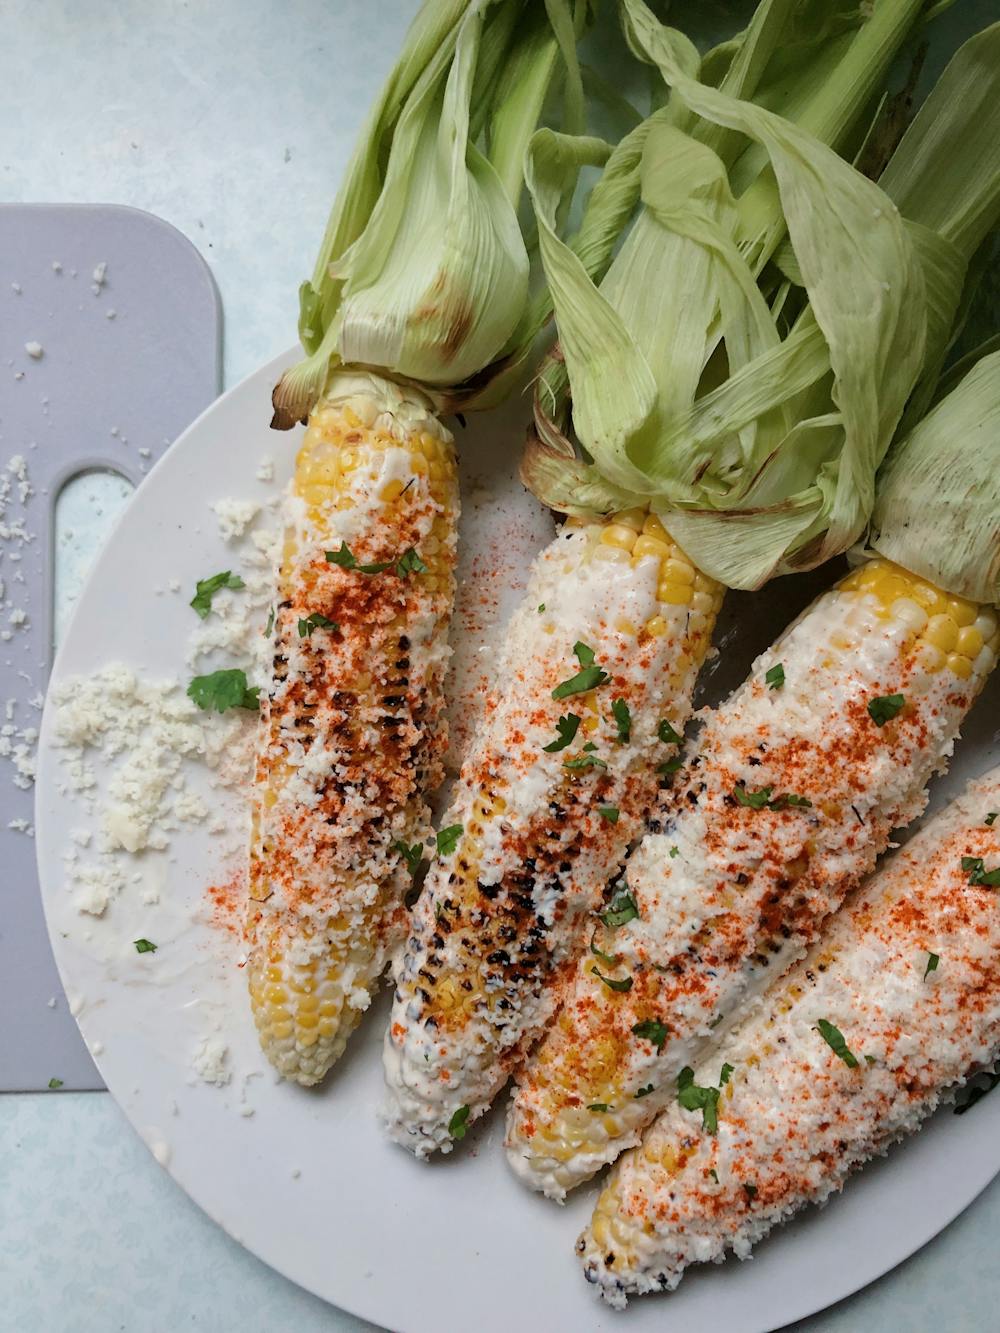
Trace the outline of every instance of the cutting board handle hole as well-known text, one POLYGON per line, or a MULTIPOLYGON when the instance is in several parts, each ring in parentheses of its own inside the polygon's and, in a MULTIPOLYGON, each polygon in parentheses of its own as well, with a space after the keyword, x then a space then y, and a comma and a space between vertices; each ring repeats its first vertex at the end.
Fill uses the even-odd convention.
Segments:
POLYGON ((63 483, 57 494, 54 507, 51 609, 54 645, 58 646, 90 567, 135 490, 133 483, 119 472, 107 467, 92 467, 76 473, 63 483))

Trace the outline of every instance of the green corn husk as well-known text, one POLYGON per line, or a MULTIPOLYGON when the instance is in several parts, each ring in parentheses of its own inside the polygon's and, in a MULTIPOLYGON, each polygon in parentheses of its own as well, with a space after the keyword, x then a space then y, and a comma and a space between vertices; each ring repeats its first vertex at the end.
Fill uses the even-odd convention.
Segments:
POLYGON ((866 550, 887 558, 952 593, 980 603, 1000 603, 1000 524, 996 521, 1000 499, 1000 352, 983 357, 908 435, 893 445, 878 474, 876 499, 866 550), (934 513, 933 525, 926 522, 926 514, 934 513))
POLYGON ((835 61, 822 41, 811 48, 813 63, 788 64, 782 35, 806 10, 792 2, 763 3, 717 90, 697 80, 698 56, 683 36, 658 24, 640 0, 623 0, 633 46, 658 67, 673 91, 668 105, 647 123, 640 169, 642 208, 599 290, 555 231, 555 207, 568 175, 589 152, 569 137, 539 130, 529 152, 528 181, 538 218, 541 253, 557 314, 561 354, 546 365, 536 392, 536 426, 522 469, 526 482, 549 505, 584 515, 650 502, 672 534, 704 570, 733 587, 756 587, 775 574, 813 566, 855 542, 873 508, 875 474, 911 396, 918 413, 927 405, 947 348, 969 260, 1000 211, 1000 24, 974 37, 957 53, 876 186, 825 145, 847 142, 902 36, 920 18, 920 4, 880 3, 860 29, 845 36, 843 7, 829 5, 835 61), (793 110, 797 124, 766 110, 768 102, 793 110))
POLYGON ((583 85, 575 49, 589 12, 590 0, 462 0, 427 0, 410 30, 402 53, 366 123, 330 217, 313 278, 301 287, 299 332, 307 358, 286 373, 274 392, 274 427, 287 428, 306 416, 338 365, 361 366, 422 387, 438 408, 462 403, 462 385, 476 377, 480 393, 491 366, 522 356, 534 335, 525 318, 529 302, 529 256, 518 218, 524 151, 554 87, 562 89, 563 123, 570 133, 583 129, 583 85))

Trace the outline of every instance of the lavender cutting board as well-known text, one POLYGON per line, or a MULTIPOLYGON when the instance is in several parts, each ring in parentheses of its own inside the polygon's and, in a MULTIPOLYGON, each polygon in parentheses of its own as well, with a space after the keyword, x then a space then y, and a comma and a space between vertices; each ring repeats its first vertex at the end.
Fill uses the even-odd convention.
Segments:
MULTIPOLYGON (((55 509, 60 490, 82 472, 112 470, 136 485, 169 444, 218 394, 221 374, 221 307, 209 268, 184 235, 151 214, 115 205, 0 205, 0 738, 0 1092, 44 1089, 57 1077, 68 1090, 104 1087, 63 997, 41 910, 35 862, 31 768, 33 737, 51 662, 54 630, 55 509)), ((144 607, 121 607, 122 615, 142 615, 144 607)))

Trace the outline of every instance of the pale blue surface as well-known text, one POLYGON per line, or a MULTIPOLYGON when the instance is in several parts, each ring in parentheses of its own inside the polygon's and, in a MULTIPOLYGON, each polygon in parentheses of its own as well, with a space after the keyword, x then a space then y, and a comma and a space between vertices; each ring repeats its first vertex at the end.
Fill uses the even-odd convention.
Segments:
MULTIPOLYGON (((0 48, 0 196, 11 201, 114 201, 151 209, 185 231, 209 260, 222 294, 226 319, 226 380, 231 384, 294 340, 293 292, 307 271, 358 121, 388 66, 415 0, 190 0, 119 0, 117 4, 49 0, 5 0, 0 48)), ((0 1333, 35 1329, 42 1333, 171 1333, 186 1328, 253 1333, 371 1328, 333 1309, 271 1272, 213 1225, 159 1169, 106 1093, 0 1096, 0 1333)), ((1000 1327, 1000 1271, 996 1263, 1000 1182, 930 1246, 866 1292, 797 1327, 815 1333, 885 1329, 956 1333, 1000 1327)), ((511 1311, 511 1326, 535 1332, 530 1312, 511 1311)))

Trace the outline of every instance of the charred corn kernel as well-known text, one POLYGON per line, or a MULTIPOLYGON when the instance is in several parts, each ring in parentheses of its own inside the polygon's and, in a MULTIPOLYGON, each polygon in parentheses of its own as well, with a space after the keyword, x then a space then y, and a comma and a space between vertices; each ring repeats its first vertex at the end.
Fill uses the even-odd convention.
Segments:
MULTIPOLYGON (((472 1119, 482 1113, 555 1013, 555 981, 568 960, 584 946, 608 877, 616 872, 664 781, 657 768, 677 750, 658 739, 658 722, 667 715, 679 733, 689 715, 695 678, 708 648, 715 615, 688 616, 695 571, 658 522, 653 533, 641 511, 626 511, 603 523, 568 525, 537 561, 523 605, 513 618, 479 734, 463 766, 453 803, 441 823, 462 829, 454 850, 433 860, 397 967, 395 999, 384 1050, 391 1135, 420 1157, 453 1146, 448 1127, 457 1108, 467 1106, 472 1119), (582 667, 576 644, 583 643, 610 680, 585 692, 552 698, 582 667), (539 603, 553 611, 571 594, 573 619, 551 619, 553 634, 538 635, 539 603), (663 569, 686 572, 685 595, 675 603, 660 596, 663 569), (629 710, 623 738, 621 703, 629 710)), ((614 1070, 617 1051, 595 1045, 594 1058, 614 1070)), ((571 1137, 557 1149, 569 1159, 578 1151, 571 1137)), ((705 595, 710 609, 719 586, 708 581, 705 595)))
POLYGON ((726 1036, 693 1076, 697 1086, 714 1085, 724 1062, 736 1070, 726 1089, 728 1110, 742 1128, 738 1136, 709 1133, 698 1116, 671 1100, 640 1144, 621 1158, 600 1195, 590 1223, 576 1247, 587 1276, 608 1302, 619 1307, 633 1294, 674 1288, 692 1263, 718 1261, 734 1248, 745 1258, 747 1232, 756 1242, 795 1211, 837 1192, 860 1166, 921 1125, 948 1092, 1000 1048, 1000 924, 993 890, 970 886, 961 859, 970 854, 996 858, 996 833, 984 824, 983 812, 1000 805, 1000 769, 981 778, 889 861, 830 923, 821 954, 815 949, 774 986, 757 1012, 736 1033, 726 1036), (837 1027, 859 1066, 852 1069, 824 1044, 816 1025, 823 1017, 837 1027), (931 952, 941 961, 934 973, 925 972, 931 952), (680 1170, 670 1165, 684 1151, 680 1170), (891 1070, 882 1062, 892 1052, 891 1070))
POLYGON ((669 827, 660 832, 658 814, 628 863, 624 878, 638 915, 598 935, 597 948, 618 962, 595 970, 594 956, 581 954, 566 986, 560 1022, 551 1026, 520 1072, 508 1119, 510 1165, 528 1183, 557 1198, 615 1158, 675 1095, 677 1075, 721 1018, 737 1018, 796 954, 815 940, 827 916, 873 867, 892 834, 922 809, 927 780, 946 760, 965 715, 986 678, 979 661, 957 651, 959 629, 946 613, 955 638, 947 653, 930 640, 942 634, 932 618, 918 635, 910 602, 920 603, 918 581, 888 562, 875 561, 822 597, 756 665, 752 678, 706 721, 688 771, 691 784, 669 794, 669 827), (904 707, 886 727, 868 705, 899 693, 904 707), (669 1036, 660 1044, 636 1034, 651 1019, 666 1026, 669 1036), (785 678, 781 690, 761 690, 768 668, 781 662, 785 678), (583 1108, 597 1101, 614 1108, 599 1126, 583 1108), (817 661, 818 643, 828 648, 817 661))
POLYGON ((317 1083, 340 1055, 403 929, 402 897, 409 882, 398 844, 421 842, 430 830, 426 798, 441 779, 445 744, 440 643, 448 632, 454 577, 457 483, 451 439, 418 401, 373 380, 372 399, 325 400, 315 409, 301 444, 291 490, 304 504, 304 514, 289 506, 273 633, 273 673, 262 699, 252 817, 248 929, 250 952, 247 970, 251 1007, 264 1051, 280 1074, 304 1084, 317 1083), (427 570, 400 574, 394 563, 411 547, 427 570), (384 572, 365 574, 349 564, 390 562, 384 572), (318 624, 303 636, 299 624, 315 614, 336 625, 318 624), (349 552, 340 566, 325 557, 346 543, 349 552), (429 638, 410 634, 416 623, 433 626, 429 638), (323 752, 323 765, 308 762, 313 745, 323 752))

